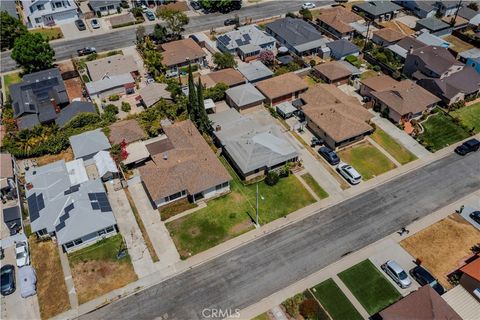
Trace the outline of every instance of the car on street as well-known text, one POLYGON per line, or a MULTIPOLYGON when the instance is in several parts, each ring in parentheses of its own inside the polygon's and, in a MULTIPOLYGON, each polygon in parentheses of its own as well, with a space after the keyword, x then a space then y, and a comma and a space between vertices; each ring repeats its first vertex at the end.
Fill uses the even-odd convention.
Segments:
POLYGON ((0 278, 1 286, 0 291, 3 296, 6 296, 12 294, 15 290, 16 286, 15 285, 15 269, 13 265, 5 265, 1 267, 0 272, 0 278))
POLYGON ((224 21, 224 25, 226 26, 235 25, 240 21, 236 18, 229 18, 225 20, 224 21))
POLYGON ((16 259, 16 263, 19 268, 30 264, 29 253, 27 242, 17 242, 15 245, 16 259))
POLYGON ((353 185, 359 184, 361 181, 362 177, 351 165, 341 162, 340 162, 337 167, 337 171, 350 183, 353 185))
POLYGON ((445 290, 441 284, 431 275, 429 271, 426 270, 426 269, 419 265, 413 268, 409 271, 410 276, 416 280, 421 286, 428 285, 429 285, 440 295, 442 295, 445 291, 445 290))
POLYGON ((477 223, 480 224, 480 211, 474 211, 469 214, 469 217, 477 223))
POLYGON ((316 7, 316 5, 310 2, 307 2, 302 5, 302 9, 306 10, 307 9, 312 9, 316 7))
POLYGON ((83 31, 86 30, 86 26, 84 22, 82 21, 84 20, 78 19, 76 21, 75 19, 75 24, 77 27, 79 31, 83 31))
POLYGON ((148 20, 151 21, 155 21, 156 18, 154 13, 152 11, 148 10, 146 12, 145 10, 145 14, 148 20))
POLYGON ((330 164, 332 165, 336 165, 340 163, 340 160, 338 156, 333 150, 329 148, 324 146, 325 147, 320 147, 318 151, 321 156, 330 164))
POLYGON ((88 55, 94 53, 96 53, 96 48, 92 47, 85 47, 85 48, 77 50, 78 55, 81 56, 88 55))
POLYGON ((381 266, 382 270, 394 280, 400 287, 404 289, 409 287, 411 285, 411 281, 408 275, 405 271, 398 263, 393 260, 389 260, 381 266))
POLYGON ((200 10, 201 8, 201 6, 200 2, 196 1, 192 1, 190 4, 193 9, 196 10, 200 10))
POLYGON ((92 19, 90 22, 93 29, 98 29, 100 28, 100 24, 98 19, 92 19))
POLYGON ((456 148, 455 147, 455 152, 458 154, 463 156, 471 152, 475 152, 479 150, 480 148, 480 141, 477 141, 479 140, 473 138, 467 141, 466 141, 461 145, 456 148))

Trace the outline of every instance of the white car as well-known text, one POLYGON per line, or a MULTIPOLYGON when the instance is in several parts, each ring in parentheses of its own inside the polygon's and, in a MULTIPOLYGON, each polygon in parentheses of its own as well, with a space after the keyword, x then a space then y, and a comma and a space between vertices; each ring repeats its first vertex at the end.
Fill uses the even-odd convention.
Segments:
POLYGON ((26 242, 17 242, 15 246, 16 254, 16 261, 17 267, 22 267, 30 264, 29 254, 28 245, 26 242))
POLYGON ((314 3, 308 2, 306 4, 305 2, 302 6, 302 9, 312 9, 316 7, 316 5, 314 3))
POLYGON ((352 166, 342 162, 340 162, 337 167, 337 171, 349 182, 353 185, 359 184, 361 181, 362 177, 352 166))

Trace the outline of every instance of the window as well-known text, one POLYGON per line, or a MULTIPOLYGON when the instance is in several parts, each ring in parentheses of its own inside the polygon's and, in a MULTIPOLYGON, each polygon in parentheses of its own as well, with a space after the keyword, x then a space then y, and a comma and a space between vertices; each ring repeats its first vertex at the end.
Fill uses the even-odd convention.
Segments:
POLYGON ((77 239, 72 242, 76 245, 79 245, 83 243, 83 240, 81 239, 77 239))
POLYGON ((35 22, 37 23, 41 23, 42 21, 42 19, 40 18, 35 18, 35 22))
POLYGON ((38 231, 37 230, 37 234, 41 236, 43 236, 47 234, 47 230, 46 229, 42 229, 38 231))
POLYGON ((98 236, 102 236, 102 235, 106 234, 106 230, 104 229, 105 230, 101 230, 97 232, 98 236))
POLYGON ((38 6, 37 4, 37 9, 40 10, 40 11, 45 9, 44 5, 43 4, 39 4, 38 6))
POLYGON ((69 242, 64 245, 67 249, 70 248, 74 246, 74 243, 73 242, 69 242))
POLYGON ((114 227, 112 226, 106 228, 106 232, 109 233, 114 231, 114 227))
POLYGON ((55 5, 56 8, 61 8, 62 7, 62 3, 60 2, 56 2, 55 5))

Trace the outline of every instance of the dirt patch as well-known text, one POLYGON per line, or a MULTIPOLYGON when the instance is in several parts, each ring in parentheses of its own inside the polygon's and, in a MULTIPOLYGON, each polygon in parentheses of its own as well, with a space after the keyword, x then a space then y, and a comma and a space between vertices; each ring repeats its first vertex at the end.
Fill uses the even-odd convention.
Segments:
POLYGON ((460 266, 464 259, 472 254, 471 247, 479 242, 480 238, 480 231, 474 227, 457 214, 453 214, 416 234, 411 236, 399 243, 404 248, 415 258, 419 258, 424 266, 438 279, 441 284, 447 288, 453 287, 447 280, 446 276, 460 266))
POLYGON ((80 304, 84 303, 95 298, 105 294, 115 289, 120 288, 138 279, 130 264, 126 262, 108 261, 102 261, 90 260, 90 261, 78 263, 72 267, 72 273, 75 286, 80 304))
POLYGON ((82 101, 86 100, 83 97, 82 93, 82 89, 81 82, 80 78, 76 77, 77 78, 72 78, 64 81, 67 93, 68 96, 70 100, 77 99, 81 99, 82 101))
POLYGON ((199 234, 200 233, 200 229, 197 227, 193 227, 189 229, 189 233, 193 236, 195 236, 199 234))
POLYGON ((244 201, 244 196, 241 194, 237 192, 233 192, 229 195, 232 197, 233 201, 237 202, 241 202, 244 201))
POLYGON ((62 62, 58 63, 58 67, 60 71, 60 73, 63 73, 73 71, 75 70, 74 66, 71 60, 69 60, 62 62))
POLYGON ((230 228, 229 233, 234 236, 237 235, 241 234, 247 231, 251 228, 252 224, 252 222, 248 219, 236 224, 232 227, 230 228))
POLYGON ((161 8, 163 8, 164 7, 168 9, 174 10, 185 11, 189 11, 190 9, 185 1, 177 1, 179 2, 170 3, 166 5, 162 5, 158 7, 161 8))
POLYGON ((36 161, 38 166, 42 166, 56 161, 63 160, 66 162, 73 160, 74 158, 73 152, 71 148, 69 146, 69 148, 56 155, 46 155, 39 157, 35 158, 36 161))

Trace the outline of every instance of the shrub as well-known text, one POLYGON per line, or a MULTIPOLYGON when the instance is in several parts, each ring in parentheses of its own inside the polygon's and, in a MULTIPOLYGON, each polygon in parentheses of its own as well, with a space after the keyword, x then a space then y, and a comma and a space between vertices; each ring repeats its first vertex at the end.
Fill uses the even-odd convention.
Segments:
POLYGON ((209 88, 204 91, 204 99, 211 99, 215 102, 223 100, 225 97, 225 92, 229 87, 225 83, 219 82, 221 83, 217 83, 214 87, 209 88))
POLYGON ((375 65, 374 67, 373 65, 373 70, 377 72, 381 71, 381 67, 377 65, 375 65))
POLYGON ((120 99, 119 95, 115 94, 108 97, 109 102, 110 101, 118 101, 120 99))
POLYGON ((305 299, 301 304, 299 308, 299 313, 306 319, 315 319, 317 315, 320 311, 320 308, 317 302, 313 299, 305 299))
POLYGON ((316 65, 316 61, 312 59, 312 60, 309 61, 309 65, 312 67, 314 67, 316 65))
POLYGON ((300 314, 300 310, 299 309, 300 305, 304 300, 305 299, 303 295, 304 294, 298 294, 286 300, 281 304, 285 307, 286 311, 291 317, 296 318, 300 314))
POLYGON ((121 103, 121 110, 124 112, 129 112, 131 110, 131 106, 127 101, 126 103, 125 101, 121 103))
POLYGON ((108 104, 108 105, 104 107, 104 112, 107 113, 118 114, 119 111, 117 106, 116 106, 112 104, 108 104))
POLYGON ((98 58, 98 54, 96 53, 92 53, 90 54, 86 57, 87 62, 88 61, 92 61, 97 59, 98 58))
POLYGON ((270 186, 273 186, 278 183, 280 178, 278 174, 279 173, 277 173, 273 171, 269 171, 265 179, 265 183, 270 186))

